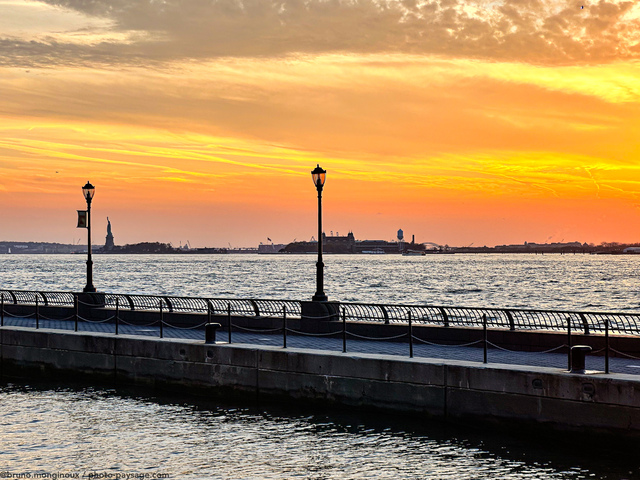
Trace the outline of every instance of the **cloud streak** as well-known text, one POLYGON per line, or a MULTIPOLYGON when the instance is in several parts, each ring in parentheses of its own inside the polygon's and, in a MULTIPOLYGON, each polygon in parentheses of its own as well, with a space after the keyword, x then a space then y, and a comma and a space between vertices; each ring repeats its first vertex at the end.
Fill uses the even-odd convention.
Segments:
POLYGON ((351 54, 398 53, 459 57, 546 64, 599 63, 640 58, 640 8, 634 1, 600 0, 580 9, 576 3, 557 0, 349 0, 193 0, 186 2, 175 0, 45 0, 51 6, 101 21, 100 25, 111 25, 112 33, 125 40, 76 43, 50 38, 5 38, 0 40, 0 56, 4 65, 25 66, 70 65, 98 63, 130 65, 227 57, 266 57, 308 54, 347 53, 351 54))

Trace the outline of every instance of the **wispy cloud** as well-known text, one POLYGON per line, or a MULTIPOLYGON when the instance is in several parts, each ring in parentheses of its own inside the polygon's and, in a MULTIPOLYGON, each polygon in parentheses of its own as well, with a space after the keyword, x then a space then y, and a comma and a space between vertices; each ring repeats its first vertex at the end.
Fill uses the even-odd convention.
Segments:
MULTIPOLYGON (((587 3, 582 10, 579 4, 562 0, 403 0, 278 0, 194 0, 187 2, 176 0, 46 0, 46 5, 101 21, 93 27, 99 35, 85 44, 63 39, 58 28, 49 40, 41 36, 5 38, 0 44, 0 54, 4 65, 76 65, 80 63, 135 64, 209 58, 283 56, 302 54, 352 53, 411 53, 548 64, 594 63, 638 58, 640 54, 640 9, 634 1, 602 0, 587 3), (114 37, 107 38, 105 25, 114 37)), ((77 31, 77 22, 69 24, 69 31, 77 31)), ((10 8, 0 3, 0 9, 10 8)))

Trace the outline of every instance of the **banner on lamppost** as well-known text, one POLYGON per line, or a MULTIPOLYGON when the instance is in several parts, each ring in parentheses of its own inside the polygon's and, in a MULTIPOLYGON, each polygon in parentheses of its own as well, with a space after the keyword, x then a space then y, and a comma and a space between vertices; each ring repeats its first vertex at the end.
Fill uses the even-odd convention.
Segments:
POLYGON ((87 210, 79 210, 77 211, 78 215, 78 219, 77 228, 87 228, 87 210))

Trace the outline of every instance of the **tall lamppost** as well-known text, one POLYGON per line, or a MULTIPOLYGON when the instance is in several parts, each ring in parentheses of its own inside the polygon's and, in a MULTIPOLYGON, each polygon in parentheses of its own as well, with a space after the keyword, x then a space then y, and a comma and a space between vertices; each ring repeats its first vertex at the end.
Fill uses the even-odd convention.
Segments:
POLYGON ((91 204, 95 191, 95 187, 88 181, 85 186, 82 187, 83 195, 85 197, 87 204, 87 219, 88 241, 88 258, 86 263, 87 265, 87 283, 82 292, 96 292, 96 288, 93 285, 93 269, 91 239, 91 219, 90 214, 91 204))
POLYGON ((323 283, 323 272, 324 264, 322 258, 322 192, 326 177, 326 171, 321 168, 318 163, 316 168, 311 172, 313 181, 318 193, 318 248, 317 273, 316 277, 317 283, 317 290, 315 294, 312 298, 313 301, 327 301, 327 297, 324 292, 323 283))

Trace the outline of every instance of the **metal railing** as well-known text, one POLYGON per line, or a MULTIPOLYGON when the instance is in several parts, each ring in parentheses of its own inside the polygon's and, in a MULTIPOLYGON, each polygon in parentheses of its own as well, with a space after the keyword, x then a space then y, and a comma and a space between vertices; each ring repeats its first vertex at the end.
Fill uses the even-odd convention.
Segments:
MULTIPOLYGON (((566 310, 548 310, 417 305, 372 304, 340 302, 336 303, 347 322, 367 322, 385 324, 407 324, 410 316, 414 325, 429 325, 445 327, 470 327, 483 328, 485 320, 489 329, 566 331, 568 322, 573 333, 604 333, 607 328, 610 334, 640 335, 640 313, 592 312, 582 312, 566 310)), ((294 300, 250 299, 226 298, 189 297, 106 293, 95 294, 108 310, 117 308, 135 311, 147 311, 158 312, 161 308, 170 313, 209 313, 220 316, 228 314, 251 317, 278 317, 285 308, 289 318, 301 318, 303 302, 294 300)), ((4 304, 19 305, 37 305, 48 307, 73 307, 76 294, 68 292, 53 292, 10 290, 0 290, 0 299, 4 304)))
POLYGON ((431 325, 447 327, 483 327, 483 319, 485 315, 488 328, 505 328, 511 330, 535 330, 566 331, 568 320, 574 332, 591 333, 604 333, 607 322, 610 333, 619 334, 640 335, 640 313, 584 312, 565 310, 545 310, 467 307, 375 304, 341 303, 340 307, 346 310, 347 320, 376 322, 388 324, 395 323, 407 324, 410 313, 414 324, 431 325))
POLYGON ((327 304, 331 313, 323 317, 311 317, 316 320, 330 320, 327 331, 315 333, 289 328, 288 320, 302 318, 304 302, 291 300, 201 298, 149 295, 134 295, 103 293, 83 294, 55 292, 0 290, 0 326, 5 326, 5 316, 14 318, 38 329, 45 322, 49 327, 79 330, 79 323, 90 324, 107 323, 106 329, 118 335, 123 328, 133 335, 157 335, 163 339, 166 327, 179 331, 202 329, 205 325, 205 342, 209 334, 206 330, 216 324, 211 323, 213 315, 224 318, 220 326, 227 331, 228 343, 232 343, 232 331, 250 333, 282 335, 282 348, 287 348, 287 334, 317 337, 342 337, 342 352, 347 352, 347 338, 408 342, 409 356, 414 357, 414 344, 452 347, 479 346, 483 347, 483 362, 488 363, 488 348, 510 351, 488 340, 487 329, 504 329, 525 331, 540 330, 567 332, 567 342, 540 353, 545 353, 566 349, 568 353, 568 369, 572 370, 572 333, 588 334, 597 333, 604 334, 604 348, 593 353, 605 353, 605 372, 609 374, 609 358, 611 352, 626 358, 638 359, 632 355, 610 348, 610 334, 640 335, 639 326, 640 314, 596 312, 587 312, 435 306, 341 303, 327 304), (455 345, 433 343, 413 334, 415 325, 450 327, 475 327, 482 330, 482 338, 465 344, 455 345), (397 326, 390 335, 387 329, 382 337, 359 335, 347 326, 348 322, 352 325, 364 322, 397 326), (66 317, 50 318, 42 314, 42 307, 60 307, 72 310, 66 317), (194 313, 194 318, 186 325, 167 320, 165 313, 194 313), (130 323, 123 315, 123 310, 148 313, 143 322, 130 323), (261 322, 242 325, 234 323, 234 319, 275 320, 270 326, 261 322), (32 307, 17 314, 9 313, 8 305, 32 307), (92 313, 99 309, 103 314, 97 317, 92 313), (89 318, 80 316, 83 307, 89 318))

